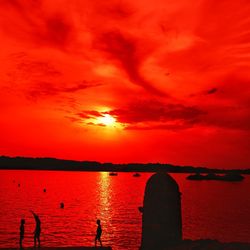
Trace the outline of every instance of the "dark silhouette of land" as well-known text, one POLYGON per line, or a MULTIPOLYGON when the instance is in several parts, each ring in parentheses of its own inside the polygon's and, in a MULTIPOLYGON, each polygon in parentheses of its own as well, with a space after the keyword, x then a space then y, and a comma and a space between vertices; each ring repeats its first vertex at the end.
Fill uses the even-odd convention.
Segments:
POLYGON ((200 173, 195 173, 197 174, 188 175, 186 179, 191 180, 212 180, 225 181, 236 182, 244 180, 244 176, 243 176, 238 173, 227 173, 223 175, 219 175, 214 173, 210 173, 205 175, 201 175, 200 173))
POLYGON ((94 161, 80 161, 66 160, 51 158, 38 158, 18 157, 14 157, 0 156, 0 169, 27 170, 52 170, 75 171, 99 171, 122 172, 151 172, 164 171, 172 173, 220 173, 224 174, 228 173, 235 174, 250 174, 250 169, 214 169, 203 167, 183 166, 179 166, 170 164, 152 163, 143 164, 141 163, 116 164, 110 163, 102 163, 94 161))

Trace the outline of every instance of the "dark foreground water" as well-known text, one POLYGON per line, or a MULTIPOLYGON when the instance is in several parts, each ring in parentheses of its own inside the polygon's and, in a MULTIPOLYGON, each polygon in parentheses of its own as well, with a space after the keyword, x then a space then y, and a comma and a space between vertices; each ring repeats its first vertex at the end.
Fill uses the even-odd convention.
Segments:
MULTIPOLYGON (((21 171, 0 171, 0 247, 14 247, 18 245, 19 229, 19 224, 21 217, 26 219, 24 246, 32 246, 32 236, 35 226, 34 220, 29 210, 33 210, 40 216, 42 223, 41 241, 43 246, 77 246, 82 245, 93 246, 96 228, 96 219, 98 218, 102 221, 103 233, 102 237, 104 245, 110 245, 114 249, 138 249, 140 244, 141 230, 141 216, 137 207, 142 205, 145 185, 152 173, 142 173, 141 177, 136 178, 130 173, 120 173, 116 176, 111 176, 106 172, 21 171), (65 203, 65 209, 60 209, 60 202, 65 203)), ((179 184, 182 195, 183 238, 195 239, 204 238, 217 239, 225 242, 238 241, 250 242, 250 179, 247 175, 243 182, 237 183, 209 181, 189 181, 185 179, 186 175, 182 174, 171 174, 179 184)))

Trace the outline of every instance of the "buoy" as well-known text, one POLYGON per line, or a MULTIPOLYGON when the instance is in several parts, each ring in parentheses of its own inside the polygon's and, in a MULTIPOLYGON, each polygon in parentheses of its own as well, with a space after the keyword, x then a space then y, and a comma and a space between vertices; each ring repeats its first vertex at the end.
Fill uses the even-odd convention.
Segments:
POLYGON ((60 204, 60 208, 63 209, 64 207, 64 203, 62 201, 60 204))
POLYGON ((43 192, 46 192, 46 189, 44 187, 43 192))

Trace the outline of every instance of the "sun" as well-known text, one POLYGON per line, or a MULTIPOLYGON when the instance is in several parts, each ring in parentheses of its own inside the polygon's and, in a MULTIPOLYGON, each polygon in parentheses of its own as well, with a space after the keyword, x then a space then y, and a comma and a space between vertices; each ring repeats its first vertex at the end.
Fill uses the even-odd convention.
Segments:
POLYGON ((116 122, 116 119, 112 116, 108 114, 104 114, 102 117, 98 118, 98 122, 101 124, 105 125, 106 126, 114 126, 116 122))

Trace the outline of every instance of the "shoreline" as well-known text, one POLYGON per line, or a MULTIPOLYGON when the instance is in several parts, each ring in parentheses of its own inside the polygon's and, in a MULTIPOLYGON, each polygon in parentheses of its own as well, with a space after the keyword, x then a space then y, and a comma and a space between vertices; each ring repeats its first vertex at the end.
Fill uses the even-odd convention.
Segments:
MULTIPOLYGON (((70 250, 80 250, 78 249, 85 250, 97 249, 104 250, 112 250, 112 248, 108 246, 109 247, 93 247, 77 246, 71 246, 73 247, 69 246, 71 247, 39 247, 41 248, 37 247, 36 248, 32 247, 23 247, 22 250, 29 250, 33 249, 42 250, 55 250, 59 249, 70 250)), ((0 250, 20 250, 20 248, 0 248, 0 250)))
POLYGON ((153 172, 162 171, 170 173, 213 173, 224 174, 228 173, 239 174, 250 174, 250 168, 237 168, 233 169, 215 168, 211 168, 199 166, 183 166, 165 163, 114 163, 108 162, 86 161, 66 160, 54 158, 42 158, 20 157, 16 157, 0 156, 0 169, 5 170, 36 170, 69 171, 96 171, 100 172, 104 171, 111 172, 153 172))
MULTIPOLYGON (((164 250, 249 250, 250 248, 250 241, 249 243, 245 242, 222 242, 215 240, 207 239, 203 239, 193 240, 185 239, 182 241, 177 245, 171 246, 164 248, 164 250)), ((81 249, 84 250, 99 249, 108 250, 112 250, 112 247, 108 246, 101 247, 87 246, 68 246, 49 247, 46 246, 38 248, 30 247, 25 247, 21 249, 25 250, 29 250, 33 249, 42 250, 56 250, 60 249, 65 250, 77 250, 81 249)), ((20 248, 10 248, 4 247, 6 248, 0 248, 0 250, 20 250, 20 248)))
MULTIPOLYGON (((161 170, 118 170, 112 169, 114 170, 106 169, 108 170, 102 169, 98 170, 94 169, 95 170, 85 169, 78 170, 72 169, 58 169, 50 168, 52 169, 43 168, 45 169, 25 168, 4 168, 0 167, 0 171, 42 171, 61 172, 76 172, 74 173, 81 172, 106 172, 125 173, 155 173, 161 170)), ((172 174, 195 174, 196 172, 175 171, 168 170, 162 170, 164 172, 172 174)), ((211 172, 214 173, 219 174, 223 174, 230 171, 224 170, 226 171, 220 172, 211 172)), ((250 176, 250 173, 241 173, 241 175, 250 176)), ((210 172, 199 172, 203 174, 207 174, 210 172)))

